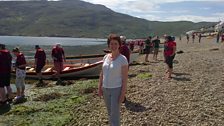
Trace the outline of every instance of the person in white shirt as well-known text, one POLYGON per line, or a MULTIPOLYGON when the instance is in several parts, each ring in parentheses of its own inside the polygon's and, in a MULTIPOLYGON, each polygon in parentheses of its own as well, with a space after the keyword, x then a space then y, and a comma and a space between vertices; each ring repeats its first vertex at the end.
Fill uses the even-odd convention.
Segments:
POLYGON ((100 73, 98 91, 99 96, 103 96, 107 108, 109 119, 110 125, 113 126, 120 126, 120 106, 123 101, 124 101, 127 83, 128 75, 128 62, 125 56, 121 54, 120 53, 119 49, 121 45, 121 42, 120 37, 114 34, 110 34, 112 35, 109 35, 107 43, 109 48, 112 52, 104 56, 103 61, 102 72, 100 73))

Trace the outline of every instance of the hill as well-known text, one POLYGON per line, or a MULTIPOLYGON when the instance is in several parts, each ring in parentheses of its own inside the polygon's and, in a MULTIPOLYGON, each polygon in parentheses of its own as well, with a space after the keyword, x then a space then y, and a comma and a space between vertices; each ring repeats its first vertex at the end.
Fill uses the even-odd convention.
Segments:
POLYGON ((172 22, 166 22, 150 21, 115 12, 109 9, 102 5, 98 5, 76 0, 52 1, 46 1, 0 1, 0 35, 11 35, 34 36, 59 36, 82 37, 97 37, 102 38, 106 37, 109 33, 113 33, 122 34, 132 38, 136 38, 148 36, 150 34, 156 34, 160 35, 165 34, 179 35, 180 33, 184 33, 192 29, 196 29, 205 26, 212 25, 215 23, 209 22, 205 22, 195 23, 186 21, 172 22))

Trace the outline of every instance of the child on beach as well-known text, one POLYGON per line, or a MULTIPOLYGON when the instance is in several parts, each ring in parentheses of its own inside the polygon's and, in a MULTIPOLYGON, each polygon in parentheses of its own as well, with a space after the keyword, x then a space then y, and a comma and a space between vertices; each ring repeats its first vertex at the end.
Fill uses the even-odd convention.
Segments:
POLYGON ((17 100, 21 98, 25 98, 25 93, 24 95, 25 87, 25 82, 26 72, 25 70, 26 66, 26 62, 24 54, 20 52, 19 48, 14 48, 12 51, 13 53, 16 57, 15 68, 16 66, 16 80, 15 84, 17 89, 17 95, 14 100, 16 101, 17 100))

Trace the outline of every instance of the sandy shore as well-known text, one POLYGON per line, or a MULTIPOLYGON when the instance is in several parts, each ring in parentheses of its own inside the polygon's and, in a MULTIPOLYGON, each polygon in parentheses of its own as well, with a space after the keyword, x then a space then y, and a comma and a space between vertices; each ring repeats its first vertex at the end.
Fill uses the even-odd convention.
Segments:
MULTIPOLYGON (((122 106, 121 110, 122 112, 121 121, 123 126, 135 126, 139 125, 144 126, 155 126, 159 125, 166 126, 175 126, 179 125, 188 126, 199 126, 224 125, 224 70, 224 59, 223 44, 218 43, 214 43, 215 39, 209 39, 203 38, 201 43, 196 42, 187 44, 185 40, 177 41, 177 51, 182 50, 184 53, 176 55, 174 67, 174 72, 173 79, 169 80, 164 79, 165 64, 162 62, 163 58, 161 52, 159 57, 160 61, 158 62, 151 61, 149 65, 139 65, 131 66, 129 74, 130 76, 128 83, 128 87, 127 96, 128 102, 122 106), (139 78, 138 74, 148 73, 152 74, 152 77, 139 78)), ((89 103, 79 108, 79 112, 76 110, 73 112, 83 113, 75 120, 79 122, 73 122, 69 125, 108 125, 106 110, 103 100, 95 96, 89 103)), ((144 56, 140 56, 138 62, 144 62, 144 56)))

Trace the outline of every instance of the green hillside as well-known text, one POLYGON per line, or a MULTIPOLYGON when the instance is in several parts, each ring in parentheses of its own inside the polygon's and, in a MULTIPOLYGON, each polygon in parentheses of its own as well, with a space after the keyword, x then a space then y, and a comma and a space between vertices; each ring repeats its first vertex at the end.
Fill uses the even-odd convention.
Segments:
POLYGON ((150 21, 115 12, 109 9, 102 5, 97 5, 77 0, 66 0, 62 1, 22 1, 18 2, 12 1, 0 1, 0 35, 11 35, 34 36, 59 36, 82 37, 98 37, 102 38, 106 37, 109 33, 113 33, 122 34, 132 38, 144 37, 150 34, 155 34, 159 35, 166 34, 178 35, 192 29, 196 29, 204 26, 213 25, 214 23, 207 22, 197 23, 189 22, 185 21, 175 22, 164 22, 150 21))

